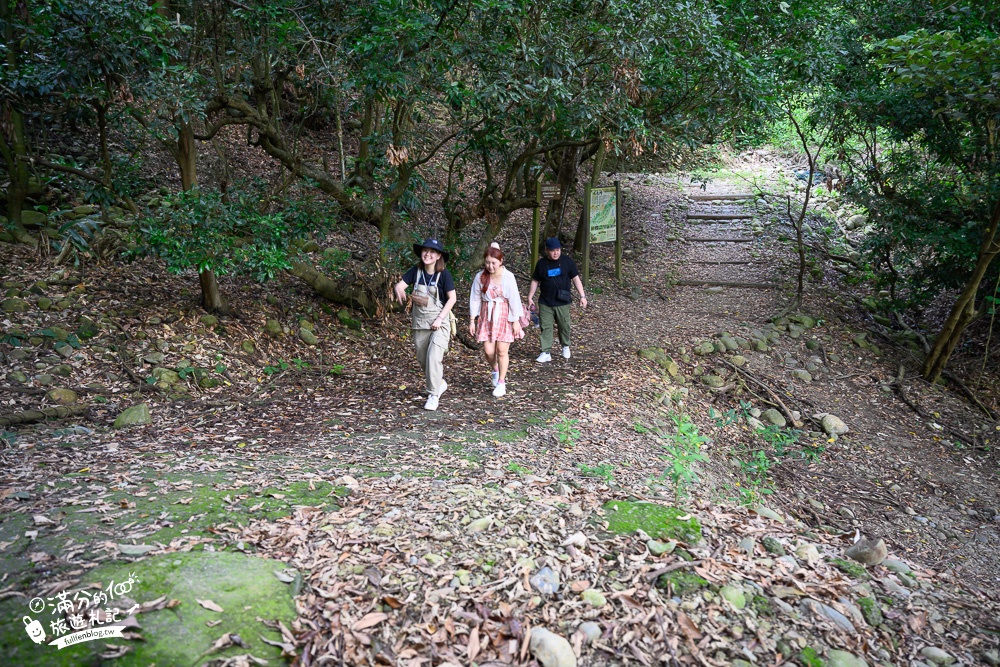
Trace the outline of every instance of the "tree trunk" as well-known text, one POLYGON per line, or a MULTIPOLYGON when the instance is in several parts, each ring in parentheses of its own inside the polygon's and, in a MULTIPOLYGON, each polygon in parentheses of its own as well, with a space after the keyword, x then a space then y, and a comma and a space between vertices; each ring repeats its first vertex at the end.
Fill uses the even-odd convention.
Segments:
MULTIPOLYGON (((601 173, 606 154, 606 148, 603 140, 601 139, 594 159, 594 163, 590 181, 591 188, 598 186, 601 173)), ((576 233, 574 238, 573 247, 574 251, 579 252, 583 250, 586 239, 585 236, 587 227, 583 217, 586 206, 582 206, 576 233)))
POLYGON ((210 268, 199 272, 199 277, 202 295, 202 306, 208 312, 228 314, 228 306, 220 291, 215 273, 210 268))
POLYGON ((179 168, 182 185, 182 190, 186 191, 191 189, 197 185, 197 168, 196 164, 197 152, 193 130, 187 122, 179 121, 177 125, 178 137, 174 156, 179 168))
POLYGON ((319 271, 309 263, 303 262, 294 262, 289 272, 293 275, 301 279, 309 285, 321 296, 329 301, 352 308, 360 310, 369 316, 377 315, 378 305, 363 286, 356 284, 335 281, 319 271))
POLYGON ((1000 253, 1000 238, 998 238, 998 227, 1000 227, 1000 201, 995 206, 981 246, 975 269, 966 286, 956 302, 936 339, 935 344, 924 363, 923 378, 932 383, 939 379, 966 328, 975 318, 977 314, 975 303, 975 299, 982 281, 993 261, 1000 253))
MULTIPOLYGON (((7 190, 7 216, 13 237, 19 242, 34 244, 36 239, 23 228, 21 215, 27 197, 29 174, 27 164, 28 155, 23 112, 15 107, 13 100, 5 97, 1 114, 9 119, 10 136, 6 136, 0 125, 0 152, 6 164, 9 177, 9 184, 7 190)), ((6 44, 15 45, 19 39, 14 30, 13 2, 1 1, 0 6, 0 21, 5 27, 3 38, 6 44)), ((8 48, 5 65, 12 76, 16 77, 18 48, 8 48)))
POLYGON ((557 181, 560 186, 561 197, 550 210, 549 220, 546 225, 546 233, 542 236, 546 238, 558 235, 567 203, 571 192, 575 192, 575 183, 578 171, 578 163, 577 156, 580 148, 576 146, 567 146, 562 152, 560 167, 557 181))

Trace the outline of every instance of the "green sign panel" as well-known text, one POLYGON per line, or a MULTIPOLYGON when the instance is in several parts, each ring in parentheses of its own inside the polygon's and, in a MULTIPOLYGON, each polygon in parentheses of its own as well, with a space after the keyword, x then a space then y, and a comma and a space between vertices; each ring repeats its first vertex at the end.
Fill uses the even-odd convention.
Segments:
POLYGON ((590 243, 598 243, 613 242, 617 240, 617 200, 616 187, 590 188, 589 219, 590 243))

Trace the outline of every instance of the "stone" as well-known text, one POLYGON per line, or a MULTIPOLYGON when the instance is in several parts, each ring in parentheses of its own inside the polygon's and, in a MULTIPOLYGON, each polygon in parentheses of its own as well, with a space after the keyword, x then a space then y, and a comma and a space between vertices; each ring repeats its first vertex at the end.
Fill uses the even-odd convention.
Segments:
POLYGON ((675 548, 676 548, 677 542, 673 540, 666 542, 651 539, 645 543, 651 555, 658 557, 663 555, 672 553, 675 548))
POLYGON ((592 607, 597 608, 604 607, 607 603, 606 597, 601 592, 594 589, 586 589, 580 595, 581 599, 592 607))
POLYGON ((844 225, 846 230, 852 231, 863 227, 868 221, 867 216, 860 214, 856 214, 848 218, 844 225))
POLYGON ((162 367, 153 368, 152 374, 157 380, 169 385, 177 384, 180 380, 179 374, 172 370, 162 367))
POLYGON ((165 358, 164 353, 160 352, 153 352, 143 355, 143 360, 147 363, 155 365, 162 364, 165 358))
POLYGON ((730 337, 726 336, 722 338, 721 337, 720 342, 722 342, 725 347, 726 351, 735 351, 739 349, 739 345, 737 341, 730 337))
POLYGON ((763 538, 761 542, 763 547, 768 553, 779 556, 784 556, 786 552, 780 541, 773 537, 768 536, 763 538))
POLYGON ((0 304, 0 309, 7 313, 24 313, 28 311, 30 307, 29 303, 19 298, 9 298, 4 300, 0 304))
POLYGON ((36 383, 42 386, 48 386, 52 385, 55 381, 55 379, 52 375, 43 373, 38 375, 34 377, 36 383))
POLYGON ((884 620, 880 606, 877 600, 874 596, 866 596, 858 599, 858 605, 865 622, 871 626, 876 627, 882 624, 884 620))
POLYGON ((245 354, 252 355, 256 354, 256 348, 252 340, 247 339, 241 342, 241 349, 245 354))
POLYGON ((542 627, 537 626, 532 628, 529 643, 529 649, 537 661, 544 667, 576 667, 576 657, 571 645, 565 638, 542 627))
POLYGON ((362 323, 358 320, 352 317, 350 313, 347 309, 342 309, 337 312, 337 320, 343 325, 353 330, 361 331, 362 327, 362 323))
POLYGON ((46 214, 38 211, 30 210, 23 210, 21 216, 22 225, 27 228, 36 227, 40 228, 46 226, 48 222, 48 218, 46 214))
POLYGON ((820 560, 821 557, 817 548, 814 544, 807 543, 805 544, 801 544, 796 548, 795 553, 796 557, 804 561, 811 566, 820 560))
POLYGON ((739 587, 731 585, 725 585, 720 588, 719 593, 720 596, 728 601, 735 609, 740 610, 745 609, 747 602, 745 592, 739 587))
POLYGON ((117 547, 120 553, 127 556, 142 556, 161 548, 156 546, 143 544, 139 545, 122 544, 118 544, 117 547))
POLYGON ((826 667, 870 667, 864 659, 846 651, 840 650, 832 649, 827 653, 826 662, 826 667))
POLYGON ((275 338, 280 337, 283 332, 281 326, 276 319, 268 319, 265 324, 264 329, 265 334, 275 338))
POLYGON ((741 355, 735 355, 729 360, 733 365, 737 367, 743 367, 746 363, 746 358, 741 355))
POLYGON ((49 390, 46 394, 48 400, 59 405, 70 405, 77 402, 78 396, 76 392, 72 390, 63 388, 56 388, 49 390))
POLYGON ((63 358, 68 359, 73 356, 75 352, 74 348, 70 345, 66 343, 56 343, 54 348, 57 353, 63 358))
POLYGON ((877 539, 861 539, 846 550, 845 555, 849 558, 867 566, 878 565, 887 558, 887 547, 883 539, 879 538, 877 539))
POLYGON ((758 515, 773 521, 784 523, 785 521, 781 515, 772 509, 762 505, 758 505, 753 508, 753 511, 758 515))
POLYGON ((920 654, 929 661, 937 665, 950 665, 956 661, 955 657, 940 648, 931 646, 928 646, 921 649, 920 654))
POLYGON ((760 418, 763 422, 780 427, 784 427, 786 425, 786 421, 781 412, 774 408, 769 408, 762 413, 760 418))
POLYGON ((112 427, 118 429, 133 426, 150 424, 152 421, 149 406, 145 403, 141 403, 127 409, 118 415, 112 427))
POLYGON ((742 539, 739 544, 739 549, 748 555, 752 556, 755 552, 756 542, 753 537, 747 536, 742 539))
POLYGON ((211 314, 207 314, 200 317, 200 322, 206 327, 213 327, 217 325, 219 321, 217 317, 211 314))
POLYGON ((583 638, 585 644, 591 644, 601 638, 603 632, 601 627, 598 623, 591 621, 586 621, 588 622, 581 623, 577 630, 583 638))
POLYGON ((52 307, 53 301, 46 297, 41 297, 37 300, 36 304, 39 309, 43 311, 47 311, 52 307))
POLYGON ((808 370, 802 369, 794 369, 790 371, 790 375, 794 378, 804 382, 811 382, 813 378, 811 374, 808 370))
POLYGON ((702 540, 700 521, 689 513, 676 508, 654 503, 622 501, 615 500, 604 504, 603 509, 610 533, 631 534, 640 529, 653 539, 660 540, 675 540, 695 545, 702 540))
POLYGON ((812 599, 807 599, 802 600, 801 605, 803 612, 807 612, 818 618, 830 621, 839 628, 851 634, 857 634, 856 626, 845 616, 835 609, 827 605, 812 599))
POLYGON ((6 374, 6 380, 14 384, 23 384, 27 383, 28 379, 26 374, 20 371, 13 371, 6 374))
POLYGON ((483 517, 470 522, 467 527, 467 532, 471 534, 475 534, 488 529, 494 522, 493 517, 483 517))
POLYGON ((298 333, 299 337, 302 341, 308 345, 313 346, 317 345, 319 341, 318 337, 309 329, 301 328, 298 333))
POLYGON ((1000 652, 996 649, 991 649, 983 651, 982 656, 984 662, 992 667, 1000 666, 1000 652))
POLYGON ((906 574, 912 574, 912 569, 905 563, 901 561, 892 559, 885 559, 881 564, 892 572, 906 574))
POLYGON ((215 388, 221 386, 223 382, 221 378, 207 376, 199 378, 198 383, 199 387, 208 389, 215 388))
POLYGON ((560 585, 560 581, 558 572, 546 566, 542 568, 534 575, 529 580, 532 587, 540 593, 544 595, 552 595, 559 591, 560 585))
POLYGON ((73 367, 67 364, 59 364, 51 369, 53 374, 63 377, 68 377, 72 375, 73 371, 73 367))
POLYGON ((702 383, 709 387, 714 388, 719 388, 724 387, 725 383, 724 379, 716 375, 704 375, 701 379, 702 383))
POLYGON ((702 356, 707 356, 712 354, 716 352, 715 344, 709 341, 705 341, 694 347, 693 351, 695 355, 702 356))
POLYGON ((821 427, 826 434, 832 436, 840 436, 849 433, 849 427, 837 416, 830 414, 826 414, 821 421, 821 427))

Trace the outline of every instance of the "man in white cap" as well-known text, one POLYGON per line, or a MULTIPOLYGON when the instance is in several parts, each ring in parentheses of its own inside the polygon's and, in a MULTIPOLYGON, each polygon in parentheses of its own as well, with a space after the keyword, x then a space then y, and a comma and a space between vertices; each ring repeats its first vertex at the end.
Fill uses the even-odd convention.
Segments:
POLYGON ((560 241, 556 236, 545 240, 544 257, 539 259, 534 269, 528 295, 529 308, 534 305, 534 296, 537 289, 541 287, 538 309, 541 332, 541 353, 536 361, 540 363, 551 362, 551 349, 553 341, 554 326, 558 326, 559 339, 562 346, 562 356, 566 359, 571 358, 570 343, 570 305, 572 301, 571 284, 575 286, 580 295, 580 304, 585 309, 587 305, 587 300, 576 264, 570 257, 562 255, 560 241))

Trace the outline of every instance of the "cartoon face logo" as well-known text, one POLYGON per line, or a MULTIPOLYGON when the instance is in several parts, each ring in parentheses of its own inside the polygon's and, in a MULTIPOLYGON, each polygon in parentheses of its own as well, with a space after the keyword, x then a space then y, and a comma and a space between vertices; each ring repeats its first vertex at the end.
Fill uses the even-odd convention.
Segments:
POLYGON ((26 632, 33 642, 40 644, 44 642, 45 636, 45 632, 43 626, 38 620, 34 620, 28 616, 24 616, 23 621, 26 632))

